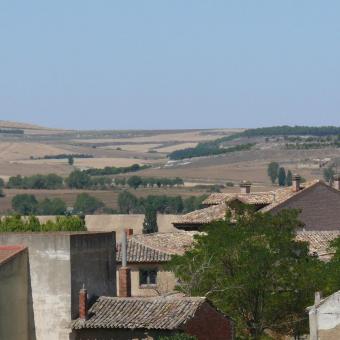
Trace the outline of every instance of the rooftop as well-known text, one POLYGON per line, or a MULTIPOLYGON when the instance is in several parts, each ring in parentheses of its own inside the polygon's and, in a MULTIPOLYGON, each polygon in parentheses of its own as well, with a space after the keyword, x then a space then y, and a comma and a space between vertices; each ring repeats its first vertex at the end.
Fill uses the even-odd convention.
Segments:
POLYGON ((27 249, 27 247, 20 245, 1 245, 0 248, 0 265, 1 265, 7 262, 23 251, 27 249))
POLYGON ((87 321, 78 319, 72 322, 72 329, 103 328, 148 329, 171 330, 175 330, 179 328, 194 316, 199 307, 208 300, 203 297, 187 297, 177 294, 168 296, 146 297, 118 298, 120 297, 100 297, 89 310, 90 317, 87 321))
MULTIPOLYGON (((182 255, 192 244, 194 235, 199 233, 194 231, 191 232, 179 231, 177 232, 144 234, 133 235, 128 239, 127 250, 127 261, 131 263, 160 262, 165 262, 170 261, 172 255, 182 255)), ((117 243, 116 262, 121 262, 122 258, 121 248, 121 244, 117 243)))
POLYGON ((265 205, 259 210, 263 212, 267 212, 271 210, 295 196, 300 194, 318 184, 326 185, 323 181, 317 180, 312 180, 301 185, 301 190, 297 191, 298 192, 293 191, 292 187, 288 187, 280 188, 276 190, 262 193, 251 193, 247 194, 233 193, 215 193, 210 195, 203 203, 210 206, 209 207, 194 211, 187 214, 183 215, 173 222, 174 225, 195 225, 208 224, 214 221, 224 219, 227 209, 228 202, 236 199, 246 204, 256 205, 258 206, 265 205))

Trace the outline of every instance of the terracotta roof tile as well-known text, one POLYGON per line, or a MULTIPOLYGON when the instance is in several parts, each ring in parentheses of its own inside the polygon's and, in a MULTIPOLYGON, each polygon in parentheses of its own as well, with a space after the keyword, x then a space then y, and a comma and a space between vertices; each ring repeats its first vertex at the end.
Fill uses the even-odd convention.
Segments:
POLYGON ((309 250, 311 254, 316 254, 321 259, 326 261, 330 259, 334 253, 334 250, 330 249, 330 242, 336 238, 340 236, 340 231, 302 231, 297 233, 296 240, 300 241, 304 241, 309 243, 309 250))
POLYGON ((274 199, 274 191, 269 191, 267 192, 262 192, 245 194, 241 193, 215 193, 210 195, 207 199, 203 201, 203 204, 208 205, 218 205, 225 202, 228 202, 234 199, 238 199, 243 202, 247 204, 259 205, 272 203, 274 199))
MULTIPOLYGON (((165 262, 170 261, 172 255, 176 254, 181 256, 192 243, 194 235, 199 233, 195 231, 185 232, 187 231, 180 231, 178 232, 143 234, 135 235, 128 239, 127 254, 127 261, 137 263, 154 262, 165 262)), ((121 243, 117 244, 116 259, 117 262, 121 262, 121 243)))
POLYGON ((90 318, 87 321, 78 319, 72 322, 72 329, 102 328, 111 329, 119 328, 132 329, 154 329, 173 330, 177 329, 193 317, 198 309, 206 300, 204 297, 184 297, 176 295, 169 296, 120 298, 118 297, 101 297, 97 300, 89 311, 90 318))

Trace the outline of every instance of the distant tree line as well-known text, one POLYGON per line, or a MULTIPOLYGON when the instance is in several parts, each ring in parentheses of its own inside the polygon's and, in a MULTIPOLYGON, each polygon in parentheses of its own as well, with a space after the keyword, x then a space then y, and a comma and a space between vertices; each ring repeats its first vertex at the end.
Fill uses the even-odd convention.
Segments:
POLYGON ((95 156, 88 154, 59 154, 55 155, 46 155, 42 157, 37 157, 31 156, 30 158, 35 160, 44 159, 68 159, 72 157, 73 158, 92 158, 95 156))
POLYGON ((97 198, 86 193, 82 193, 77 195, 75 203, 73 207, 72 211, 69 211, 66 205, 65 201, 60 198, 46 198, 42 200, 38 201, 34 195, 30 194, 19 194, 13 197, 12 202, 12 209, 17 213, 23 215, 67 215, 71 213, 74 214, 92 214, 101 209, 105 210, 105 206, 103 202, 97 199, 97 198))
POLYGON ((145 165, 133 164, 133 165, 126 167, 106 167, 102 169, 94 168, 89 169, 82 171, 85 173, 91 176, 97 176, 114 175, 131 172, 134 172, 146 169, 152 167, 149 165, 145 165))
POLYGON ((274 184, 277 182, 279 186, 291 186, 292 184, 292 174, 291 170, 286 171, 286 169, 285 168, 280 166, 278 162, 272 162, 268 165, 267 169, 267 173, 271 180, 272 184, 274 184))
POLYGON ((146 187, 171 187, 185 184, 182 179, 178 177, 174 178, 163 178, 132 176, 128 178, 117 178, 113 181, 110 177, 104 176, 90 176, 86 171, 74 170, 64 181, 64 178, 55 174, 26 176, 19 175, 10 177, 7 184, 7 188, 11 189, 15 188, 18 189, 60 189, 66 187, 73 189, 99 189, 103 190, 111 188, 113 185, 120 186, 128 186, 135 189, 141 186, 146 187))
POLYGON ((219 142, 221 139, 216 140, 218 141, 199 143, 195 148, 188 148, 174 151, 167 156, 173 160, 178 160, 197 157, 208 156, 223 154, 235 152, 242 151, 250 150, 256 143, 250 143, 237 145, 226 148, 221 147, 219 142))
POLYGON ((340 127, 330 126, 317 127, 305 126, 289 126, 286 125, 282 126, 278 126, 259 128, 252 129, 248 129, 242 132, 237 134, 238 137, 250 137, 269 136, 273 136, 306 135, 321 136, 336 135, 340 135, 340 127))
POLYGON ((0 219, 0 232, 37 232, 60 231, 86 231, 85 223, 84 219, 77 216, 63 216, 57 217, 55 221, 48 221, 45 223, 40 223, 36 217, 32 216, 23 219, 20 215, 14 215, 12 216, 8 216, 0 219))
POLYGON ((334 142, 327 142, 321 143, 317 142, 309 143, 286 143, 285 145, 286 149, 295 149, 299 150, 314 149, 322 149, 328 147, 339 148, 340 146, 340 142, 338 141, 334 142))
POLYGON ((127 179, 125 178, 115 178, 113 183, 117 186, 123 186, 127 185, 132 188, 136 189, 142 186, 143 187, 170 187, 184 185, 184 180, 178 177, 174 178, 169 178, 163 177, 165 178, 148 177, 132 176, 127 179))
POLYGON ((145 197, 141 197, 139 198, 127 191, 124 191, 118 195, 118 213, 125 214, 144 213, 148 208, 157 212, 165 214, 174 214, 185 213, 193 211, 202 208, 202 203, 204 199, 206 199, 207 195, 197 196, 191 196, 184 199, 180 196, 152 195, 145 197))
POLYGON ((0 129, 0 133, 5 134, 22 134, 20 135, 24 134, 24 130, 20 129, 0 129))

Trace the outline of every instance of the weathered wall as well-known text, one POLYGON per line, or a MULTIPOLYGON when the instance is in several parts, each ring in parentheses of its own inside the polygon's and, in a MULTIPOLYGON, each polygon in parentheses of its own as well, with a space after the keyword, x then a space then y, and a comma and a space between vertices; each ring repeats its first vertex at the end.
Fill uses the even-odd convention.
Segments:
POLYGON ((76 317, 77 294, 84 280, 97 295, 114 295, 115 291, 114 269, 114 238, 112 233, 68 233, 56 232, 54 233, 0 233, 0 244, 22 244, 29 247, 29 283, 31 300, 29 301, 30 315, 30 340, 68 340, 70 331, 69 326, 71 319, 71 306, 76 317), (100 271, 105 268, 105 274, 99 276, 100 271), (110 283, 104 283, 99 279, 110 280, 110 283))
POLYGON ((0 244, 23 244, 29 247, 29 265, 31 296, 31 302, 29 306, 33 313, 30 317, 30 340, 59 340, 66 339, 66 335, 69 333, 68 326, 70 319, 71 303, 70 305, 71 293, 70 250, 70 246, 69 235, 61 233, 0 233, 0 244))
POLYGON ((13 340, 29 340, 28 309, 28 255, 27 250, 24 250, 8 261, 0 266, 0 339, 13 340))
POLYGON ((302 209, 299 219, 306 224, 305 229, 308 230, 340 230, 340 192, 325 185, 319 184, 301 193, 277 208, 272 210, 273 213, 284 209, 293 208, 302 209))
POLYGON ((233 325, 231 319, 216 311, 208 302, 203 304, 195 315, 195 317, 186 323, 183 328, 186 333, 197 337, 198 340, 231 340, 234 338, 233 325))
MULTIPOLYGON (((132 228, 135 234, 142 234, 142 227, 144 219, 144 214, 119 214, 117 215, 86 215, 85 219, 87 228, 90 231, 115 231, 117 240, 121 240, 121 231, 128 228, 132 228)), ((178 215, 168 215, 158 214, 157 219, 158 226, 160 232, 175 232, 179 230, 172 226, 172 222, 178 218, 178 215)))
MULTIPOLYGON (((173 273, 164 269, 161 264, 152 264, 148 263, 144 264, 129 264, 128 265, 131 270, 131 296, 156 296, 160 294, 163 294, 174 291, 176 283, 176 279, 173 273), (152 288, 140 287, 139 282, 139 270, 142 269, 149 269, 158 268, 157 279, 157 286, 152 288)), ((121 266, 119 265, 116 272, 117 292, 119 288, 119 282, 118 277, 119 273, 118 271, 121 266)))
POLYGON ((312 307, 309 312, 310 334, 310 340, 335 340, 340 339, 340 292, 337 292, 330 296, 324 301, 316 308, 312 307))
POLYGON ((79 305, 79 291, 84 284, 88 292, 90 301, 102 295, 109 296, 116 296, 115 256, 115 233, 103 233, 101 234, 85 234, 71 235, 71 292, 71 311, 72 319, 78 317, 79 305))

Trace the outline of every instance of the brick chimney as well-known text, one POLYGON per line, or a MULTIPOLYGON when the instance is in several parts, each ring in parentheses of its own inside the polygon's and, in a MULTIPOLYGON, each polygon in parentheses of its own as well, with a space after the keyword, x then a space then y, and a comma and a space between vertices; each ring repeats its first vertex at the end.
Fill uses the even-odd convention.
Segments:
POLYGON ((300 191, 301 187, 300 186, 301 180, 301 176, 297 174, 294 174, 292 177, 292 187, 294 192, 296 192, 300 191))
POLYGON ((88 304, 87 291, 83 285, 83 287, 79 293, 79 318, 83 320, 87 320, 88 316, 88 304))
POLYGON ((133 234, 133 229, 132 228, 128 228, 125 230, 128 237, 131 237, 133 234))
POLYGON ((119 270, 119 297, 131 297, 131 272, 130 268, 127 267, 127 233, 125 230, 122 235, 121 249, 122 257, 122 266, 119 270))
POLYGON ((333 181, 333 187, 338 190, 340 190, 340 174, 336 174, 335 176, 334 174, 333 181))
POLYGON ((247 181, 246 182, 245 180, 240 183, 240 190, 242 194, 249 194, 251 191, 251 182, 247 181))

